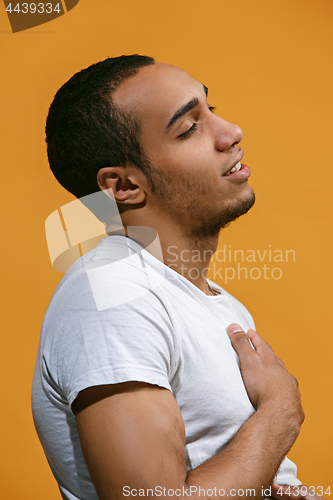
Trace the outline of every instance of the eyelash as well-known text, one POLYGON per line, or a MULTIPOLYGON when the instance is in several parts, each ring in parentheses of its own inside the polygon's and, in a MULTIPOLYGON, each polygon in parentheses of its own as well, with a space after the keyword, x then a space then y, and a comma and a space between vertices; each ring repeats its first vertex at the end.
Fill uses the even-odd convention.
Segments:
POLYGON ((194 123, 189 130, 188 130, 184 133, 177 137, 180 139, 184 139, 194 132, 197 128, 197 124, 195 123, 194 123))
MULTIPOLYGON (((194 123, 188 130, 179 136, 177 137, 180 139, 184 139, 188 137, 191 134, 197 129, 197 123, 194 123)), ((212 113, 216 108, 212 106, 209 106, 208 108, 212 113)))

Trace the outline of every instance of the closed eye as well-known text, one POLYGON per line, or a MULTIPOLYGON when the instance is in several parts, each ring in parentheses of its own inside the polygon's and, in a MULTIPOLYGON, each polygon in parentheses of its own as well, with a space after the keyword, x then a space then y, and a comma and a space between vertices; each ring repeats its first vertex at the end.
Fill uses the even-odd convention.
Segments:
MULTIPOLYGON (((197 124, 195 122, 188 130, 179 136, 177 137, 180 139, 184 139, 194 132, 197 128, 197 124)), ((209 111, 214 112, 214 111, 216 108, 212 106, 208 106, 209 111)))
POLYGON ((189 129, 185 132, 179 136, 177 137, 180 139, 184 139, 191 134, 197 129, 197 125, 195 122, 191 127, 190 129, 189 129))

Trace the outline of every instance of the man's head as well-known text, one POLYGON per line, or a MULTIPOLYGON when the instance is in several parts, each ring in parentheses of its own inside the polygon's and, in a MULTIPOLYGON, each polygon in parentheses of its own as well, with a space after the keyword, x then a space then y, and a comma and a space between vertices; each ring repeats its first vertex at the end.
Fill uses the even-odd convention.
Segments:
MULTIPOLYGON (((226 175, 241 159, 244 154, 238 144, 242 138, 242 132, 240 128, 215 115, 207 102, 207 89, 184 71, 168 64, 154 63, 144 58, 140 64, 115 81, 104 79, 103 90, 93 92, 93 84, 98 79, 93 76, 96 65, 83 71, 90 72, 90 91, 86 96, 82 85, 78 92, 75 77, 85 81, 84 72, 74 76, 67 84, 68 103, 73 109, 71 91, 81 107, 84 102, 83 118, 88 113, 90 120, 83 120, 88 141, 83 143, 80 127, 71 125, 71 115, 63 108, 75 137, 72 148, 81 148, 81 154, 70 153, 84 162, 89 149, 89 158, 86 163, 97 180, 100 189, 112 189, 116 200, 124 216, 125 224, 146 225, 159 217, 181 225, 184 232, 197 238, 217 235, 219 229, 247 211, 254 204, 254 194, 247 182, 250 170, 244 165, 239 172, 226 175), (121 133, 110 130, 111 120, 115 129, 120 126, 121 133), (102 156, 100 151, 105 151, 109 154, 102 156), (98 129, 91 123, 97 121, 98 129)), ((77 196, 88 194, 89 185, 85 180, 85 192, 76 188, 75 180, 81 185, 81 167, 77 161, 71 168, 71 189, 56 175, 62 184, 77 196)), ((49 133, 48 144, 49 156, 52 169, 51 140, 49 133)), ((117 64, 121 58, 117 58, 100 64, 117 64)), ((49 125, 53 102, 47 124, 47 134, 50 129, 49 125)), ((94 192, 95 184, 91 183, 90 192, 94 192)), ((62 134, 64 141, 68 132, 64 131, 62 134)), ((141 56, 127 56, 135 59, 141 56)), ((61 120, 56 124, 61 127, 61 120)), ((57 133, 53 126, 53 134, 57 133)))
POLYGON ((132 163, 146 173, 148 180, 150 166, 141 149, 139 141, 139 129, 138 124, 133 118, 130 113, 126 114, 118 107, 114 105, 112 96, 114 92, 123 81, 137 73, 141 67, 155 64, 151 57, 136 55, 131 55, 107 59, 91 66, 76 74, 59 89, 50 107, 46 125, 46 137, 48 157, 51 169, 56 178, 66 189, 79 198, 98 191, 97 174, 100 168, 114 166, 124 166, 128 163, 132 163))

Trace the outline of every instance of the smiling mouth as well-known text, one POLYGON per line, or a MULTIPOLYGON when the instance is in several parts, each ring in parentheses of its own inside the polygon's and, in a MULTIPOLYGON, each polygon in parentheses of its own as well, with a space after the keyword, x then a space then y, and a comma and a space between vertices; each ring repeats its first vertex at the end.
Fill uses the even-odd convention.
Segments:
POLYGON ((240 170, 242 165, 241 166, 240 160, 238 163, 225 174, 224 175, 224 176, 228 176, 233 173, 240 170))

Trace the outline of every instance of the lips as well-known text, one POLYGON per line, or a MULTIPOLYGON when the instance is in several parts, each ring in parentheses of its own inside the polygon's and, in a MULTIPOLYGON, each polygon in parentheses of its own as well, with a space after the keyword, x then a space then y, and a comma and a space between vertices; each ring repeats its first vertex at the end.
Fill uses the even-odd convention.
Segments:
POLYGON ((236 161, 231 165, 230 165, 228 169, 223 175, 224 176, 232 175, 233 174, 241 169, 242 164, 240 163, 244 155, 244 153, 242 149, 241 149, 238 155, 238 157, 236 161))
POLYGON ((251 173, 251 172, 250 168, 246 165, 242 163, 239 162, 230 169, 227 173, 222 176, 227 177, 228 177, 228 181, 235 181, 240 182, 245 181, 250 177, 251 173), (238 169, 238 164, 240 165, 240 169, 238 169), (237 169, 235 168, 237 165, 237 169))
POLYGON ((236 165, 229 170, 226 174, 223 175, 228 176, 233 173, 240 170, 242 165, 241 166, 240 160, 236 165))

